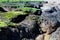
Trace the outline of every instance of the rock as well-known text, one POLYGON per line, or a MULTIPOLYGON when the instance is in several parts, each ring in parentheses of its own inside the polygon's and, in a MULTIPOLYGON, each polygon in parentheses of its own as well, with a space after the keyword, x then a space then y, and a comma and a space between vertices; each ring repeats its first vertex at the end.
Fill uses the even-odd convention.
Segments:
POLYGON ((58 28, 57 29, 57 30, 50 35, 50 40, 60 40, 60 27, 58 28))
POLYGON ((23 21, 21 23, 20 22, 18 27, 20 31, 20 35, 21 39, 25 39, 24 38, 27 40, 28 39, 33 39, 34 40, 35 38, 39 33, 39 26, 37 25, 35 20, 32 18, 34 18, 33 14, 31 17, 31 15, 26 17, 29 17, 23 21), (29 18, 29 19, 28 20, 28 18, 29 18))
POLYGON ((0 40, 20 40, 19 32, 17 30, 19 29, 15 28, 9 27, 11 28, 2 28, 2 31, 0 31, 0 40))
POLYGON ((48 12, 52 13, 53 12, 60 11, 60 4, 56 4, 55 2, 53 3, 51 3, 43 4, 43 7, 41 7, 43 13, 44 12, 48 12))
POLYGON ((40 36, 37 36, 35 40, 43 40, 44 39, 43 35, 38 35, 40 36))
POLYGON ((17 28, 13 28, 11 27, 6 31, 8 31, 7 38, 8 36, 8 40, 20 40, 19 32, 17 28))
POLYGON ((7 12, 7 10, 6 10, 2 7, 0 7, 0 12, 7 12))
MULTIPOLYGON (((60 9, 59 4, 58 4, 54 6, 54 3, 51 8, 51 6, 48 6, 44 7, 43 5, 42 9, 43 8, 42 12, 44 13, 41 14, 41 18, 42 16, 43 20, 46 19, 47 19, 47 20, 51 18, 52 21, 52 18, 57 21, 60 22, 60 15, 59 17, 60 13, 60 9), (46 8, 46 9, 45 10, 45 8, 46 8), (52 11, 52 12, 51 13, 51 11, 52 11)), ((58 28, 54 30, 56 31, 53 31, 50 35, 50 39, 48 40, 60 40, 60 27, 58 27, 60 23, 58 23, 57 27, 55 25, 55 29, 56 28, 58 28)), ((49 4, 48 3, 48 5, 49 5, 49 4)))
POLYGON ((52 8, 53 10, 46 10, 43 12, 42 12, 41 16, 44 16, 44 18, 51 17, 52 18, 53 16, 56 20, 57 19, 58 22, 60 22, 60 15, 59 17, 60 13, 59 8, 57 10, 57 6, 56 8, 54 7, 52 8), (53 9, 53 8, 54 8, 55 9, 53 9))

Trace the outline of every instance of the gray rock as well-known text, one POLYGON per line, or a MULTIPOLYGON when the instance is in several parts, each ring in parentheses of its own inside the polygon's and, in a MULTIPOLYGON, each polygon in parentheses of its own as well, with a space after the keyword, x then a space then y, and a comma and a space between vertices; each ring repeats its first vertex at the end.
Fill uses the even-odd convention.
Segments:
POLYGON ((50 35, 50 40, 60 40, 60 27, 58 28, 57 29, 57 30, 50 35))
POLYGON ((31 40, 29 39, 33 40, 32 39, 34 40, 35 38, 39 33, 39 29, 37 25, 34 17, 36 16, 30 15, 26 17, 29 17, 27 18, 18 24, 19 26, 18 27, 20 31, 20 36, 22 40, 23 38, 23 40, 25 39, 28 40, 26 39, 31 40))

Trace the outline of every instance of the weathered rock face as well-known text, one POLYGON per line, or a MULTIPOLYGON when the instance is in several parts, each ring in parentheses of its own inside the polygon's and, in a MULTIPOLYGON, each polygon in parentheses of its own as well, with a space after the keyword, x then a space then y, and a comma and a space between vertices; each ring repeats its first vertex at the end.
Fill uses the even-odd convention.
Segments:
POLYGON ((50 35, 50 40, 60 40, 60 27, 58 28, 57 29, 57 30, 50 35))
MULTIPOLYGON (((42 20, 46 19, 49 20, 51 18, 52 21, 52 18, 55 19, 53 21, 55 20, 59 22, 57 26, 54 27, 58 29, 55 29, 55 31, 52 32, 50 35, 50 37, 49 40, 60 40, 60 33, 59 32, 60 32, 60 27, 59 27, 60 25, 59 24, 60 24, 60 21, 59 20, 60 20, 60 16, 59 15, 60 15, 60 12, 59 11, 60 11, 60 9, 59 6, 58 6, 59 4, 56 5, 55 6, 53 6, 54 4, 53 4, 52 7, 48 4, 49 6, 46 7, 46 9, 43 8, 43 12, 42 15, 41 15, 43 19, 42 20), (51 11, 53 11, 51 12, 51 11), (54 8, 54 9, 53 9, 54 8), (53 10, 52 9, 53 9, 53 10), (48 19, 49 18, 49 19, 48 19)), ((43 6, 44 7, 44 6, 43 6)), ((46 20, 45 20, 46 21, 46 20)), ((46 40, 47 40, 47 39, 46 40)))
POLYGON ((26 19, 17 25, 19 25, 18 29, 19 27, 20 32, 20 36, 21 40, 34 40, 35 38, 39 33, 39 27, 36 22, 37 21, 33 20, 34 15, 31 19, 30 17, 32 16, 28 16, 28 19, 26 19))
POLYGON ((26 17, 27 18, 23 20, 19 23, 18 24, 19 26, 18 27, 14 27, 10 26, 6 29, 3 28, 1 32, 0 30, 1 34, 0 32, 1 36, 0 35, 1 38, 0 39, 3 40, 35 40, 36 36, 40 34, 39 30, 39 26, 36 21, 35 19, 35 15, 30 15, 26 17))
MULTIPOLYGON (((38 10, 37 12, 34 13, 34 15, 31 15, 30 14, 29 15, 27 14, 27 15, 24 15, 22 16, 22 15, 20 15, 18 17, 11 20, 11 22, 17 23, 18 25, 17 27, 12 27, 12 26, 10 26, 7 29, 2 29, 2 31, 0 31, 0 40, 35 40, 36 39, 36 40, 48 40, 43 38, 43 36, 51 36, 49 37, 49 40, 60 40, 60 5, 58 4, 55 5, 54 3, 49 4, 47 3, 46 5, 45 3, 41 3, 41 4, 40 3, 34 3, 32 2, 30 3, 30 7, 35 7, 40 9, 41 6, 41 10, 38 10), (51 34, 48 35, 41 35, 44 34, 45 32, 40 33, 40 30, 43 31, 41 30, 42 28, 40 28, 41 27, 41 23, 40 24, 37 23, 42 22, 43 20, 48 23, 47 23, 44 24, 44 27, 47 27, 45 25, 51 26, 50 25, 55 27, 52 27, 53 29, 56 29, 53 32, 51 32, 51 34), (59 24, 54 24, 52 22, 54 22, 59 24), (37 16, 40 16, 37 18, 37 16), (49 22, 47 22, 48 20, 49 22), (51 23, 49 23, 51 21, 51 23), (37 20, 40 20, 40 21, 37 20), (41 19, 42 18, 42 20, 41 19), (38 5, 37 5, 38 4, 38 5), (51 20, 52 20, 52 21, 51 20), (52 24, 53 24, 53 25, 52 24), (55 26, 54 26, 55 25, 55 26)), ((48 38, 48 37, 45 37, 48 38)), ((50 27, 50 28, 52 28, 50 27)))

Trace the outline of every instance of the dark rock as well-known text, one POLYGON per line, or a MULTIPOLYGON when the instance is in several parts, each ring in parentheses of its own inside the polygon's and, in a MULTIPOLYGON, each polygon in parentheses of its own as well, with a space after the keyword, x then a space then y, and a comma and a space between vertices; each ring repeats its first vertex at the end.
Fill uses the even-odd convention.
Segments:
POLYGON ((28 14, 24 15, 18 15, 17 17, 13 18, 12 18, 11 22, 18 23, 24 20, 27 15, 28 17, 28 14))
POLYGON ((10 27, 8 31, 8 36, 7 34, 8 40, 20 40, 19 32, 17 28, 14 28, 10 27))
MULTIPOLYGON (((26 19, 20 23, 19 22, 19 27, 18 27, 20 31, 20 38, 23 39, 25 38, 27 40, 31 40, 29 39, 34 40, 35 38, 39 33, 39 27, 35 20, 33 20, 30 18, 31 19, 26 19)), ((33 18, 33 17, 32 16, 32 18, 33 18)))
POLYGON ((40 10, 42 9, 38 10, 33 14, 37 15, 41 15, 42 14, 42 10, 40 10))
POLYGON ((1 7, 0 8, 0 12, 8 12, 6 10, 1 7))
POLYGON ((6 29, 5 28, 1 30, 3 31, 0 31, 0 40, 20 40, 20 38, 19 33, 17 28, 14 28, 10 27, 6 29))

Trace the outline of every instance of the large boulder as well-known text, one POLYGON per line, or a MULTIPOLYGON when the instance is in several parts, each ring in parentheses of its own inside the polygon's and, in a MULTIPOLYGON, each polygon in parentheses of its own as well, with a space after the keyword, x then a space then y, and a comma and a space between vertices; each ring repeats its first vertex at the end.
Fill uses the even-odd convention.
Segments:
POLYGON ((39 33, 39 27, 34 19, 34 15, 30 15, 26 17, 29 17, 27 18, 18 24, 19 26, 18 27, 20 31, 20 36, 21 40, 25 40, 24 39, 28 40, 32 39, 30 40, 34 40, 35 38, 39 33))

